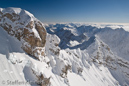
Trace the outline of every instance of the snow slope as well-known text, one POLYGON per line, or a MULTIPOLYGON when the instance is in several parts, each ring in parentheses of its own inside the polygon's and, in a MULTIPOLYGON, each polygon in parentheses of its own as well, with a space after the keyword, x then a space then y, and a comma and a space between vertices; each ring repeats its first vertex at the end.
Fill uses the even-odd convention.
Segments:
MULTIPOLYGON (((27 81, 26 76, 28 76, 28 77, 27 78, 31 80, 35 80, 35 76, 32 73, 30 68, 29 67, 25 67, 25 65, 27 65, 29 60, 27 59, 31 58, 24 52, 23 51, 20 46, 21 46, 21 43, 15 38, 8 35, 7 32, 5 32, 0 26, 0 49, 1 47, 0 52, 0 59, 1 57, 0 64, 1 64, 0 67, 0 81, 1 81, 0 85, 3 86, 11 86, 11 84, 8 85, 8 81, 7 83, 8 80, 13 82, 13 81, 17 80, 25 82, 27 81), (30 74, 28 75, 28 71, 30 74)), ((14 86, 18 86, 20 85, 14 84, 14 86)), ((28 85, 23 85, 26 86, 28 85)))

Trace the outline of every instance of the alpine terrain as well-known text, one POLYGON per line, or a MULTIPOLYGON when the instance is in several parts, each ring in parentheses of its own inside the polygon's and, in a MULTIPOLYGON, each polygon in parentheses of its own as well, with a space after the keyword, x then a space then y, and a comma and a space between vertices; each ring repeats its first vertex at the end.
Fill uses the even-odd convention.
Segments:
POLYGON ((129 26, 125 25, 97 24, 72 23, 45 24, 44 25, 41 21, 34 17, 34 15, 25 10, 18 8, 0 8, 0 86, 129 86, 129 31, 128 33, 129 26))

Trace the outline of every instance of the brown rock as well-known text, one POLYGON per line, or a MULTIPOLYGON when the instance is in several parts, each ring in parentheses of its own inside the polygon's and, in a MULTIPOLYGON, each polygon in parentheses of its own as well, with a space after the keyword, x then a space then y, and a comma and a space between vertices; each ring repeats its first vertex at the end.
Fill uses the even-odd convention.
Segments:
POLYGON ((60 49, 54 50, 51 48, 48 49, 56 55, 59 55, 60 53, 60 49))
POLYGON ((11 14, 7 13, 3 15, 2 16, 2 17, 6 17, 12 21, 13 22, 20 19, 20 16, 14 13, 11 14))
POLYGON ((32 21, 30 23, 29 22, 27 26, 25 27, 30 28, 32 29, 34 25, 34 22, 32 21))
POLYGON ((35 58, 39 59, 40 58, 36 55, 40 55, 44 56, 44 54, 45 56, 44 51, 40 51, 42 50, 41 48, 43 48, 45 46, 46 40, 46 31, 41 22, 37 20, 30 21, 26 26, 23 20, 23 22, 18 21, 21 19, 19 15, 15 13, 6 13, 4 14, 0 11, 1 16, 0 21, 3 19, 3 22, 4 23, 0 24, 0 26, 4 28, 8 33, 10 35, 15 36, 18 40, 22 42, 22 46, 21 46, 24 51, 28 54, 35 57, 35 58), (40 37, 41 38, 36 37, 34 33, 33 31, 32 33, 32 28, 36 29, 40 37), (11 22, 6 21, 6 22, 4 21, 5 19, 6 18, 10 19, 12 24, 9 23, 11 22), (13 29, 11 25, 15 25, 14 26, 13 29), (36 49, 36 47, 40 47, 40 48, 36 49), (16 21, 17 23, 14 22, 16 21))
POLYGON ((40 46, 44 47, 46 42, 46 31, 42 24, 38 21, 39 22, 35 23, 35 27, 39 34, 42 40, 41 44, 42 42, 42 45, 40 46))
POLYGON ((50 86, 51 82, 50 84, 50 78, 45 78, 42 73, 39 77, 38 75, 38 81, 37 81, 40 86, 50 86))
POLYGON ((64 74, 60 74, 62 78, 68 77, 67 76, 68 70, 72 69, 71 68, 71 66, 69 65, 64 65, 66 66, 62 69, 62 73, 64 74), (65 74, 65 76, 62 75, 65 74))

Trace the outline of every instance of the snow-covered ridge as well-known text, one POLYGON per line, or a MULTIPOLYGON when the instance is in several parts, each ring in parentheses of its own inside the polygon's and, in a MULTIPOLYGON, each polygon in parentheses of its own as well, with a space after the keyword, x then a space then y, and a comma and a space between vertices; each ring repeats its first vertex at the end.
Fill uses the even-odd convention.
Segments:
MULTIPOLYGON (((16 19, 17 21, 15 21, 13 25, 18 23, 23 23, 24 25, 27 25, 30 21, 33 21, 37 19, 34 17, 34 15, 28 12, 29 12, 20 8, 13 8, 13 7, 9 7, 9 8, 0 8, 0 14, 3 14, 1 16, 5 14, 8 14, 7 16, 10 17, 10 19, 12 19, 14 21, 13 19, 16 19), (15 16, 12 18, 12 16, 15 16), (10 16, 9 14, 11 14, 10 16), (11 15, 13 15, 11 16, 11 15), (17 16, 16 16, 17 15, 17 16)), ((34 32, 36 36, 37 35, 37 37, 39 37, 38 32, 36 30, 34 31, 34 29, 32 29, 34 32)), ((7 19, 6 20, 4 20, 4 22, 8 22, 8 23, 11 23, 11 21, 7 19)), ((1 18, 1 22, 3 22, 1 18)), ((5 15, 6 16, 6 15, 5 15)), ((14 28, 14 27, 13 27, 14 28)))
MULTIPOLYGON (((90 39, 94 37, 96 35, 97 35, 105 42, 114 50, 114 52, 118 54, 124 58, 128 59, 129 61, 129 58, 126 57, 128 57, 128 53, 129 49, 127 49, 129 40, 128 37, 129 39, 129 32, 124 29, 120 27, 115 29, 110 27, 100 27, 102 28, 95 26, 91 25, 76 23, 78 24, 74 23, 68 23, 64 24, 50 24, 47 26, 46 27, 48 33, 59 35, 57 36, 61 39, 63 39, 63 42, 62 40, 59 46, 62 48, 68 48, 69 44, 71 44, 70 46, 72 46, 71 42, 73 43, 73 41, 78 42, 76 46, 77 46, 81 43, 86 43, 86 40, 88 43, 88 39, 90 42, 90 39), (115 46, 118 46, 119 44, 119 49, 115 46)), ((84 47, 83 44, 82 46, 84 47)), ((108 24, 107 26, 109 26, 108 24)), ((90 43, 92 43, 91 41, 90 43)))
MULTIPOLYGON (((11 8, 0 8, 0 26, 8 32, 8 34, 9 34, 16 37, 18 40, 22 42, 22 46, 21 46, 25 52, 37 58, 37 59, 41 59, 40 58, 37 54, 38 53, 39 55, 39 52, 43 52, 44 52, 44 49, 40 49, 40 47, 41 48, 45 46, 46 38, 46 32, 45 28, 42 23, 43 22, 41 22, 33 16, 34 15, 25 10, 23 10, 20 8, 15 8, 9 7, 11 8), (41 50, 39 51, 39 49, 41 50)), ((42 55, 43 57, 43 54, 42 55)))
POLYGON ((82 24, 68 23, 64 23, 62 24, 50 24, 46 25, 47 32, 51 34, 56 34, 61 40, 60 44, 59 45, 61 49, 64 49, 69 52, 74 51, 75 55, 79 58, 83 58, 87 57, 87 61, 93 61, 96 65, 100 65, 102 64, 107 67, 110 71, 113 77, 118 81, 120 85, 124 86, 125 85, 129 86, 128 80, 129 80, 128 76, 129 72, 126 71, 129 71, 129 57, 128 59, 129 53, 129 43, 128 45, 129 39, 129 32, 124 30, 120 25, 116 25, 120 28, 112 28, 112 25, 102 25, 105 27, 99 27, 93 24, 92 25, 82 24), (82 53, 81 55, 80 53, 81 51, 82 53), (79 48, 79 52, 78 51, 79 48), (124 78, 121 78, 122 77, 124 78))
POLYGON ((34 18, 34 15, 27 11, 20 8, 16 8, 10 7, 8 8, 0 8, 0 10, 3 14, 10 13, 10 14, 15 13, 21 15, 22 15, 23 11, 25 13, 24 15, 24 17, 26 13, 26 17, 28 14, 29 16, 34 18))
POLYGON ((7 8, 6 9, 4 8, 0 8, 0 9, 2 12, 3 13, 8 13, 6 12, 10 13, 14 13, 19 14, 20 13, 22 9, 20 8, 16 8, 11 7, 7 8))

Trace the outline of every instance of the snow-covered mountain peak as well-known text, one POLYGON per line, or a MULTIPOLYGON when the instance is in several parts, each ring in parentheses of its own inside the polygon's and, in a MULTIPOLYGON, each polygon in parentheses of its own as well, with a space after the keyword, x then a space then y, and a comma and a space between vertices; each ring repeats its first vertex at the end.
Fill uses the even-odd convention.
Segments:
POLYGON ((0 8, 3 14, 4 13, 13 13, 20 14, 20 13, 22 9, 20 8, 16 8, 11 7, 7 8, 0 8))
POLYGON ((22 42, 22 46, 23 50, 27 52, 29 54, 37 58, 37 59, 41 59, 40 58, 37 54, 38 52, 42 53, 40 52, 44 52, 44 48, 43 50, 41 49, 40 48, 44 47, 45 46, 46 38, 46 32, 45 28, 42 23, 43 22, 41 22, 33 16, 34 15, 25 10, 23 10, 20 8, 14 8, 10 7, 12 8, 1 8, 0 15, 0 26, 8 32, 8 34, 9 34, 16 37, 18 40, 22 42), (39 51, 39 50, 40 49, 41 50, 39 51))
POLYGON ((25 22, 25 20, 27 24, 28 23, 30 19, 32 22, 35 18, 34 15, 27 11, 20 8, 16 8, 10 7, 8 8, 0 8, 0 14, 6 15, 10 16, 11 18, 11 15, 14 16, 18 15, 20 17, 18 18, 22 18, 20 20, 21 22, 25 22), (10 15, 9 15, 9 14, 10 14, 10 15))
POLYGON ((31 16, 29 17, 34 17, 34 15, 27 11, 20 8, 9 7, 7 8, 0 8, 0 10, 3 14, 8 13, 12 14, 13 13, 21 15, 19 14, 21 14, 22 16, 23 12, 25 17, 25 14, 31 16))

